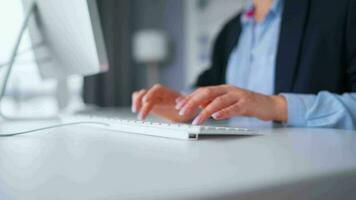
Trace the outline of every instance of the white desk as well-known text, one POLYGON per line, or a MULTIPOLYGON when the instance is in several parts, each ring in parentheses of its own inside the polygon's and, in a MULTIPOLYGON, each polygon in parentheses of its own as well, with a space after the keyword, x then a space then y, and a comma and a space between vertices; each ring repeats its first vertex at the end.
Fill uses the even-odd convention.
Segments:
MULTIPOLYGON (((291 129, 265 129, 267 135, 254 137, 204 138, 196 142, 175 140, 113 132, 85 126, 77 126, 56 129, 33 134, 8 138, 0 138, 0 199, 24 199, 28 200, 51 199, 179 199, 282 199, 294 200, 309 199, 356 199, 356 132, 331 130, 291 129)), ((13 126, 19 127, 26 124, 2 124, 3 128, 13 126)))

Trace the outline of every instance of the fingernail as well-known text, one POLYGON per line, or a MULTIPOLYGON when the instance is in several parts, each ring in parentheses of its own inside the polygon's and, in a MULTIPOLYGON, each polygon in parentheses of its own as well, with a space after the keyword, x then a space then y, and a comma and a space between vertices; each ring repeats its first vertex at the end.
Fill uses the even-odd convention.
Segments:
POLYGON ((148 100, 147 96, 144 96, 143 98, 143 102, 148 102, 148 100))
POLYGON ((180 110, 178 114, 181 116, 183 116, 185 114, 185 110, 180 110))
POLYGON ((180 101, 180 102, 176 104, 175 108, 178 110, 180 110, 184 104, 184 101, 180 101))
POLYGON ((219 113, 215 113, 211 116, 215 119, 219 119, 220 118, 220 114, 219 113))
POLYGON ((131 109, 133 113, 136 113, 137 111, 136 107, 134 106, 132 106, 131 109))
POLYGON ((181 97, 177 97, 179 98, 176 98, 175 102, 177 103, 177 104, 183 100, 181 97))
POLYGON ((199 125, 200 123, 200 117, 197 117, 193 120, 192 124, 195 125, 199 125))
POLYGON ((138 118, 139 120, 143 120, 143 114, 141 113, 139 113, 138 118))
POLYGON ((179 110, 179 105, 177 103, 175 106, 176 111, 177 110, 179 110))

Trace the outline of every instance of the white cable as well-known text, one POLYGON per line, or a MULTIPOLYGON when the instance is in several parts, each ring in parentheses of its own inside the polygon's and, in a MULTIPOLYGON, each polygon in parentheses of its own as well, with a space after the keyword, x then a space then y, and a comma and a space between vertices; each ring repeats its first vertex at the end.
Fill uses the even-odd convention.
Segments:
POLYGON ((80 122, 66 123, 49 126, 44 127, 30 130, 18 132, 12 133, 0 134, 0 137, 9 137, 26 134, 30 133, 37 132, 44 130, 52 129, 57 128, 68 126, 71 126, 85 124, 90 124, 106 126, 110 126, 110 125, 105 123, 99 122, 88 122, 82 121, 84 122, 80 122))

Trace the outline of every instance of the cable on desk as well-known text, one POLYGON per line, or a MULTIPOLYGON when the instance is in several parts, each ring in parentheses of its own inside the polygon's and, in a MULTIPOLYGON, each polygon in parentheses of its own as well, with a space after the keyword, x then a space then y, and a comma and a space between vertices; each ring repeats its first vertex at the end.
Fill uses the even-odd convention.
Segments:
POLYGON ((0 134, 0 137, 9 137, 21 135, 27 134, 35 132, 38 132, 44 130, 53 129, 68 126, 80 125, 85 124, 101 125, 104 126, 110 126, 110 125, 105 123, 99 122, 86 122, 84 121, 82 122, 65 123, 49 126, 43 127, 35 129, 24 131, 12 133, 2 134, 0 134))

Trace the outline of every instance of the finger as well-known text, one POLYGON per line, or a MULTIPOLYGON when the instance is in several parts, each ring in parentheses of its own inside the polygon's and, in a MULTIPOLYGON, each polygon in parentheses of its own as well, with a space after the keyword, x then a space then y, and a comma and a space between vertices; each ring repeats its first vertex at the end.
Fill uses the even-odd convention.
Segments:
POLYGON ((181 110, 185 105, 191 98, 193 96, 203 88, 199 88, 201 89, 198 89, 194 91, 190 94, 186 96, 184 96, 177 101, 176 102, 176 107, 174 107, 178 110, 181 110))
MULTIPOLYGON (((219 86, 209 87, 202 87, 197 89, 190 94, 181 98, 177 100, 176 108, 177 110, 181 110, 189 100, 197 94, 203 92, 205 91, 203 90, 208 90, 212 89, 217 88, 221 89, 226 90, 226 87, 223 85, 219 86)), ((210 103, 212 102, 210 101, 207 102, 200 105, 200 108, 203 109, 210 103)))
POLYGON ((176 101, 176 107, 175 105, 176 110, 180 110, 185 104, 188 100, 188 97, 181 97, 177 100, 176 101))
POLYGON ((160 92, 163 88, 160 84, 157 84, 153 86, 146 94, 143 98, 142 101, 145 102, 155 101, 161 97, 160 92))
POLYGON ((219 97, 218 97, 215 99, 209 104, 207 106, 194 120, 193 123, 194 125, 198 125, 202 124, 213 114, 236 103, 237 101, 235 98, 230 95, 223 95, 219 97))
POLYGON ((137 97, 138 92, 133 92, 131 98, 131 110, 134 114, 135 113, 137 109, 136 108, 135 101, 137 97))
POLYGON ((144 120, 152 110, 154 106, 154 102, 147 102, 143 104, 142 109, 141 109, 139 114, 138 117, 139 120, 144 120))
POLYGON ((215 120, 222 120, 230 118, 236 116, 242 116, 243 114, 243 109, 240 105, 239 103, 236 103, 232 105, 217 112, 212 115, 215 120))
POLYGON ((198 107, 200 107, 200 109, 204 109, 213 101, 209 101, 209 102, 202 104, 198 107))
POLYGON ((194 95, 189 98, 185 104, 180 110, 179 114, 182 115, 186 115, 196 110, 201 105, 203 105, 219 96, 224 94, 225 92, 226 91, 222 88, 218 87, 207 87, 209 88, 204 88, 195 93, 194 95))
POLYGON ((143 96, 146 94, 146 90, 141 90, 137 92, 135 92, 133 93, 132 98, 132 112, 139 112, 139 111, 141 108, 142 102, 141 104, 143 96))
POLYGON ((176 104, 177 104, 185 99, 185 96, 181 96, 179 97, 175 100, 176 104))

